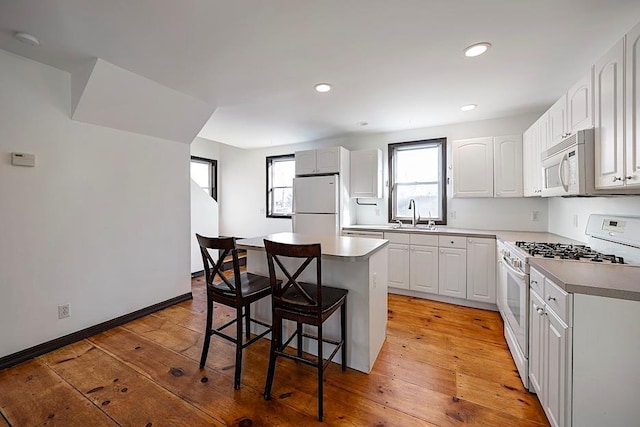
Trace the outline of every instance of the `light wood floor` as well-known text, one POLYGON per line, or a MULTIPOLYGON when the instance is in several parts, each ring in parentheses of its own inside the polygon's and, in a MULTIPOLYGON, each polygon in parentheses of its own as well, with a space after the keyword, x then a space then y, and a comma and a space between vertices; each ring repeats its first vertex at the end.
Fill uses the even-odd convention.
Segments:
MULTIPOLYGON (((316 382, 313 368, 287 360, 278 360, 272 401, 262 399, 269 343, 265 339, 245 350, 241 390, 233 390, 234 350, 229 343, 213 336, 206 369, 198 368, 206 311, 202 278, 193 280, 193 299, 0 372, 0 426, 201 426, 304 426, 316 424, 316 382)), ((325 384, 325 424, 345 426, 437 426, 460 425, 495 426, 533 426, 548 425, 537 397, 523 390, 502 335, 502 321, 497 313, 390 294, 387 339, 371 374, 367 375, 350 369, 343 373, 335 363, 327 369, 325 384)), ((223 317, 229 320, 233 316, 227 309, 223 317)), ((219 316, 216 323, 225 321, 219 316)))

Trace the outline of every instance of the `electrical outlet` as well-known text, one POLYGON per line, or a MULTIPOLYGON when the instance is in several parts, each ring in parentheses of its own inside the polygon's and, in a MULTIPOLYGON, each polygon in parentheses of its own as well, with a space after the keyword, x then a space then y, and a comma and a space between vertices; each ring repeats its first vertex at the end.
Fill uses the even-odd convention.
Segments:
POLYGON ((450 214, 450 218, 452 219, 456 219, 456 211, 451 211, 450 214))
POLYGON ((578 228, 578 215, 574 215, 573 218, 573 226, 577 228, 578 228))
POLYGON ((539 216, 540 212, 538 211, 532 211, 531 214, 531 221, 537 221, 539 220, 539 216))
POLYGON ((58 306, 58 318, 60 319, 70 317, 70 304, 64 304, 58 306))

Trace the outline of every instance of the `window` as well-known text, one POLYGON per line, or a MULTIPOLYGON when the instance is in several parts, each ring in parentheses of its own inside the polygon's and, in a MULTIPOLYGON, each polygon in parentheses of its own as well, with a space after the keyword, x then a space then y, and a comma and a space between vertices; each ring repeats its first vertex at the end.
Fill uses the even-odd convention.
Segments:
POLYGON ((293 179, 295 175, 295 159, 293 154, 288 155, 266 157, 267 184, 266 195, 267 217, 284 218, 291 218, 293 197, 293 179))
POLYGON ((415 200, 416 218, 420 215, 420 222, 425 223, 431 218, 438 224, 446 225, 446 174, 445 167, 446 145, 446 138, 435 139, 392 144, 388 144, 389 156, 390 195, 389 200, 389 222, 400 220, 404 222, 411 222, 414 212, 409 208, 410 200, 415 200))
POLYGON ((198 157, 192 156, 190 166, 190 176, 196 183, 199 186, 209 195, 215 200, 217 201, 217 161, 198 157))

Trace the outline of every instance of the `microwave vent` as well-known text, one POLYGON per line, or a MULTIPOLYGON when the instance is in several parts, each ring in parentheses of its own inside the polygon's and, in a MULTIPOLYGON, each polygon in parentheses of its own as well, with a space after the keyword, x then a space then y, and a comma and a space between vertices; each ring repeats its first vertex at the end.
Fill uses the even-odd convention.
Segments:
POLYGON ((580 144, 585 144, 586 141, 593 141, 593 137, 594 129, 586 129, 584 130, 580 130, 572 134, 543 152, 541 157, 544 159, 554 155, 571 147, 580 144))

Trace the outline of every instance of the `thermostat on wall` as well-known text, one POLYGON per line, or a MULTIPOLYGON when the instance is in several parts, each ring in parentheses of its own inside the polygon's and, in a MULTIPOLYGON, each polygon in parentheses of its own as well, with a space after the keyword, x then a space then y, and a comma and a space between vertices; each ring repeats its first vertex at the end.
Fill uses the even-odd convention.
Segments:
POLYGON ((31 154, 23 153, 17 153, 13 152, 15 153, 11 153, 11 161, 12 165, 18 166, 22 166, 35 167, 35 155, 31 154))

